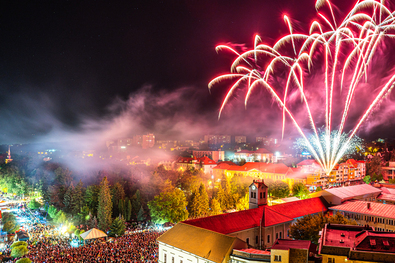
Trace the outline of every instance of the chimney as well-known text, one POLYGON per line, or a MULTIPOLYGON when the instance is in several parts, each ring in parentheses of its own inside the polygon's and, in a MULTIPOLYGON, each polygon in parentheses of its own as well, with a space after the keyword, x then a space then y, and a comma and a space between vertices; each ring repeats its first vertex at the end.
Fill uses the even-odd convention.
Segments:
POLYGON ((370 209, 371 207, 371 203, 369 201, 367 204, 367 209, 370 209))

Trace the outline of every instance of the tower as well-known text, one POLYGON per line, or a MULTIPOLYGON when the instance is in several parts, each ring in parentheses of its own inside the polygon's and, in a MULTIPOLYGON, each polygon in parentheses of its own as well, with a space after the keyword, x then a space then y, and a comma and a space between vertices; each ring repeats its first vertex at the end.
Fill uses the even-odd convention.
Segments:
POLYGON ((260 181, 254 180, 252 184, 249 187, 249 209, 256 208, 259 206, 263 205, 267 205, 267 194, 268 188, 263 181, 264 180, 260 181))
POLYGON ((6 164, 12 162, 10 150, 10 144, 8 148, 8 152, 7 159, 5 161, 6 164))

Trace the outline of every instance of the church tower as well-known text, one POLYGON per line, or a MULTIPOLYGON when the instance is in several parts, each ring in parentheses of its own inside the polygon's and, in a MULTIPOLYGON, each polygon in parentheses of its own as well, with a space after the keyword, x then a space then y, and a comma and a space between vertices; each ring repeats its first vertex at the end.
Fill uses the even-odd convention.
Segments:
POLYGON ((249 187, 249 209, 257 208, 259 206, 263 205, 267 205, 267 194, 268 188, 263 181, 254 180, 252 184, 249 187))

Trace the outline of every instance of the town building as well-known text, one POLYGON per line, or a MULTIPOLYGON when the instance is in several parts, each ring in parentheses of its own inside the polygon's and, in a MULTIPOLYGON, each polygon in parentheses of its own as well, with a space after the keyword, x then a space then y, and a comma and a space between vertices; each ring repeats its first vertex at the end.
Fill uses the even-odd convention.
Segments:
POLYGON ((339 212, 348 218, 356 221, 358 225, 363 226, 367 224, 374 227, 376 230, 388 232, 395 232, 395 210, 393 205, 364 201, 348 201, 339 205, 328 208, 334 213, 339 212))
POLYGON ((383 175, 383 179, 387 181, 390 179, 395 179, 395 162, 390 162, 389 161, 388 166, 384 166, 382 167, 383 175))
POLYGON ((225 152, 223 151, 217 150, 219 151, 195 151, 195 150, 192 152, 193 156, 194 156, 198 158, 206 156, 212 160, 216 162, 223 161, 224 161, 225 157, 225 152))
POLYGON ((231 142, 231 135, 204 135, 204 142, 208 144, 209 145, 226 144, 230 144, 231 142))
POLYGON ((194 226, 189 224, 179 223, 173 227, 162 235, 157 240, 159 249, 158 258, 158 263, 195 263, 206 262, 227 263, 229 260, 233 249, 245 249, 249 246, 244 242, 236 237, 233 237, 216 232, 194 226))
POLYGON ((374 231, 373 227, 367 226, 359 226, 345 225, 327 224, 322 231, 319 243, 319 254, 322 255, 322 263, 334 263, 345 262, 349 263, 382 262, 395 262, 395 233, 374 231))
POLYGON ((192 157, 179 157, 175 163, 175 167, 176 169, 187 170, 192 168, 202 170, 204 173, 209 174, 213 174, 213 168, 217 166, 216 162, 205 156, 200 158, 192 157))
POLYGON ((189 224, 198 227, 241 239, 252 247, 261 249, 270 248, 277 239, 288 238, 290 225, 297 219, 309 214, 314 215, 328 211, 328 204, 322 198, 313 198, 270 206, 267 205, 267 192, 263 182, 255 181, 249 186, 250 206, 256 208, 230 213, 201 218, 184 221, 185 224, 189 224))
POLYGON ((358 185, 343 187, 338 187, 324 190, 310 194, 311 197, 317 197, 322 196, 329 204, 334 205, 339 205, 347 201, 354 200, 372 201, 376 201, 377 197, 383 192, 379 189, 367 184, 362 184, 358 185))
POLYGON ((235 143, 237 144, 242 143, 246 143, 246 136, 235 136, 235 143))
POLYGON ((150 133, 146 135, 143 135, 142 138, 142 148, 145 149, 151 148, 154 147, 155 143, 155 135, 150 133))
POLYGON ((271 248, 270 253, 271 251, 271 262, 297 263, 309 262, 309 259, 313 259, 310 261, 314 262, 314 257, 317 251, 317 246, 310 241, 304 240, 279 239, 278 239, 277 239, 271 248))
POLYGON ((234 153, 234 157, 233 160, 237 162, 239 162, 243 160, 247 162, 256 162, 254 161, 261 162, 273 162, 273 153, 269 151, 264 148, 261 148, 255 151, 243 150, 234 153))

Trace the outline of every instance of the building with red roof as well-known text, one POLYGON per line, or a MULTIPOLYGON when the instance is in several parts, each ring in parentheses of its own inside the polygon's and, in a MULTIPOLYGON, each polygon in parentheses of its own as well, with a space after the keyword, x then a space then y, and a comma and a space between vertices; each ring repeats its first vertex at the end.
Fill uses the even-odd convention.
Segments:
POLYGON ((395 233, 374 231, 373 227, 365 226, 345 225, 327 224, 322 231, 321 237, 319 243, 319 254, 322 255, 322 262, 395 262, 395 233))
POLYGON ((266 201, 260 202, 260 199, 264 199, 268 196, 265 194, 260 194, 262 189, 267 190, 260 182, 254 182, 249 187, 250 203, 255 202, 261 204, 256 208, 230 213, 189 220, 182 222, 184 223, 241 239, 253 247, 258 248, 267 248, 272 246, 275 240, 289 237, 289 230, 290 226, 296 219, 304 216, 310 214, 324 213, 328 211, 328 205, 323 198, 313 198, 280 204, 272 206, 265 205, 266 201))
POLYGON ((192 168, 199 169, 203 171, 205 173, 210 174, 214 173, 212 169, 216 166, 217 166, 216 162, 212 160, 206 156, 200 158, 196 158, 195 156, 191 157, 179 157, 175 163, 176 168, 179 169, 186 170, 192 168))
POLYGON ((372 202, 362 201, 348 201, 340 205, 333 206, 329 208, 334 213, 339 212, 348 218, 356 221, 360 225, 364 225, 368 224, 374 227, 376 230, 390 232, 395 232, 395 210, 393 205, 372 202))

